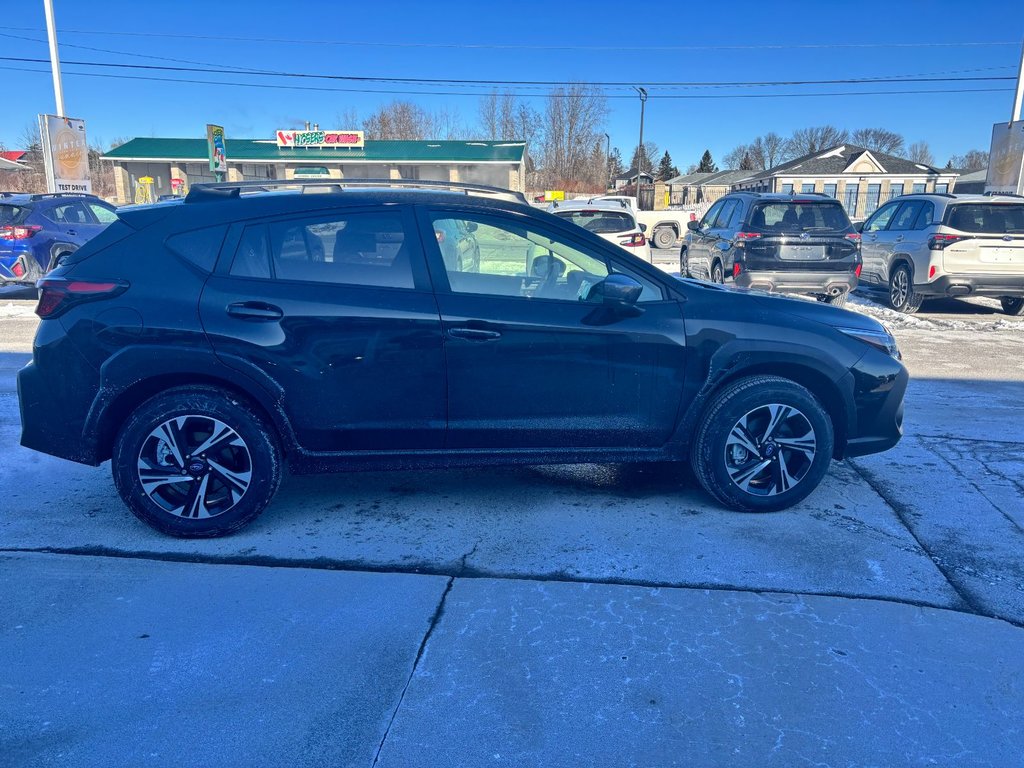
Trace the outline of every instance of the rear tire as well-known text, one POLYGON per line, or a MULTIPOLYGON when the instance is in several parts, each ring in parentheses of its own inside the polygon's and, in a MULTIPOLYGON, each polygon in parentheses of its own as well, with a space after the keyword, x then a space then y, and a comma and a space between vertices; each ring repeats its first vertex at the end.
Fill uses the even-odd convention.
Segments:
POLYGON ((912 276, 909 267, 905 264, 899 264, 890 276, 888 302, 890 307, 895 310, 907 314, 912 314, 918 311, 923 300, 922 296, 914 291, 912 276))
POLYGON ((112 459, 112 475, 119 494, 134 515, 158 531, 181 538, 207 538, 229 534, 248 524, 264 510, 277 491, 281 476, 281 453, 274 433, 261 414, 241 399, 212 387, 179 387, 156 396, 139 406, 124 423, 115 441, 112 459))
POLYGON ((1013 316, 1020 316, 1024 315, 1024 298, 1020 297, 1002 297, 1000 300, 1002 310, 1005 314, 1013 316))
POLYGON ((724 284, 724 273, 722 265, 720 262, 716 262, 712 267, 711 276, 711 282, 720 284, 724 284))
POLYGON ((838 294, 833 296, 827 296, 822 299, 823 302, 835 307, 845 307, 849 295, 849 291, 843 291, 838 294))
POLYGON ((686 248, 684 247, 680 253, 680 273, 682 277, 693 279, 689 269, 686 248))
POLYGON ((674 230, 670 227, 662 227, 655 228, 653 235, 653 243, 656 248, 663 249, 671 248, 676 242, 678 238, 674 230))
POLYGON ((766 512, 784 509, 803 500, 820 484, 830 464, 834 446, 833 425, 825 409, 810 391, 791 380, 774 376, 752 376, 731 383, 711 401, 696 432, 691 453, 691 463, 695 475, 704 489, 721 503, 733 509, 748 512, 766 512))

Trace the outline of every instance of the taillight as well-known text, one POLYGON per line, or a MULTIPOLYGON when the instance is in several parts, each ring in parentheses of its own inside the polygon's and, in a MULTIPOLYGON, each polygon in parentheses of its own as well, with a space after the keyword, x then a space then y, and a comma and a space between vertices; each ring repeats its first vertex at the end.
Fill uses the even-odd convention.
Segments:
POLYGON ((854 269, 854 273, 857 278, 860 278, 862 270, 862 263, 858 263, 854 269))
POLYGON ((627 247, 638 247, 646 244, 646 236, 642 233, 635 233, 626 239, 620 240, 620 244, 627 247))
POLYGON ((17 240, 24 240, 33 237, 37 232, 41 231, 42 227, 37 225, 27 225, 15 226, 12 225, 8 226, 0 227, 0 239, 17 240))
POLYGON ((860 243, 862 239, 862 235, 859 233, 849 233, 844 236, 846 239, 856 243, 860 243))
POLYGON ((759 238, 762 236, 760 233, 750 232, 739 232, 735 234, 735 239, 741 241, 747 241, 759 238))
POLYGON ((98 281, 74 280, 63 278, 44 278, 36 283, 41 292, 35 312, 40 318, 53 318, 75 305, 86 302, 115 297, 128 289, 128 283, 124 281, 98 281))
POLYGON ((928 241, 928 246, 930 250, 943 250, 950 245, 968 238, 962 236, 946 234, 935 234, 930 237, 928 241))

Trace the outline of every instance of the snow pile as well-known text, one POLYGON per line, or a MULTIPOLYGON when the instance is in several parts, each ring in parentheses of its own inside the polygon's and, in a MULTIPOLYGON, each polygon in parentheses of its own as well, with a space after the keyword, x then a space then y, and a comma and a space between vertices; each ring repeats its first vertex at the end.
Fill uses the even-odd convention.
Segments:
POLYGON ((0 306, 0 319, 28 317, 34 317, 35 303, 25 304, 15 304, 9 301, 6 305, 0 306))
MULTIPOLYGON (((964 315, 973 319, 957 319, 946 316, 941 317, 929 315, 926 305, 920 314, 910 315, 898 312, 875 302, 866 297, 856 294, 849 295, 846 308, 872 317, 894 329, 937 331, 1013 331, 1024 332, 1024 323, 1004 315, 995 315, 990 319, 986 316, 964 315)), ((992 307, 987 301, 985 305, 994 309, 999 306, 997 301, 992 307)))

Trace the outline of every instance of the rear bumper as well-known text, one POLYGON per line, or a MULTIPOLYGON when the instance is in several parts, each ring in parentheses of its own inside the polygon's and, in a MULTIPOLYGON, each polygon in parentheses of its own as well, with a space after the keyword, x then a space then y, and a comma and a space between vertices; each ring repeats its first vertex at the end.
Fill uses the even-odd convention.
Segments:
POLYGON ((950 296, 1024 296, 1024 274, 1014 275, 968 275, 946 274, 929 283, 914 284, 914 291, 920 295, 937 297, 950 296))
POLYGON ((783 293, 798 293, 832 295, 853 290, 858 282, 857 276, 851 271, 834 272, 816 271, 748 271, 744 270, 733 281, 739 287, 783 293))

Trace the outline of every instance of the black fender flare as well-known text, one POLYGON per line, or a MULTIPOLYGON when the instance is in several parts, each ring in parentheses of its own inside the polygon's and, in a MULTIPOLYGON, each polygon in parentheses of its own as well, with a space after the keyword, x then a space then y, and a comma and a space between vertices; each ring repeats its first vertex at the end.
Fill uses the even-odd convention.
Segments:
POLYGON ((126 403, 133 405, 171 387, 189 383, 222 385, 248 398, 268 415, 287 453, 299 450, 293 430, 283 408, 284 390, 258 367, 241 358, 233 358, 228 366, 210 349, 197 348, 189 349, 159 345, 135 345, 125 347, 106 360, 100 368, 100 385, 87 414, 83 428, 83 437, 95 446, 97 458, 103 461, 118 427, 117 417, 126 403))

